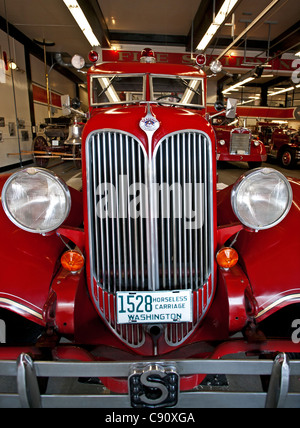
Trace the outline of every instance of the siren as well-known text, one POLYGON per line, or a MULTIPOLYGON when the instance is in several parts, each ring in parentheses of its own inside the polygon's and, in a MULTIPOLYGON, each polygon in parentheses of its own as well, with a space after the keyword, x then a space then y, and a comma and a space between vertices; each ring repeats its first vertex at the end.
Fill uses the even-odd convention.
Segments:
POLYGON ((155 55, 153 50, 149 48, 144 48, 141 53, 140 62, 143 63, 155 63, 156 61, 155 55))

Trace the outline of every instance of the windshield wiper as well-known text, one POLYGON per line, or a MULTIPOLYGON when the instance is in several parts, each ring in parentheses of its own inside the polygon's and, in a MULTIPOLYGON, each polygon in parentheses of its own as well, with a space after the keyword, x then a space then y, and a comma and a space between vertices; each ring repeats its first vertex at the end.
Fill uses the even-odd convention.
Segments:
POLYGON ((189 86, 189 84, 186 80, 179 76, 177 76, 176 79, 178 80, 185 86, 190 90, 201 97, 202 95, 199 91, 189 86))
POLYGON ((100 99, 100 98, 107 90, 111 85, 116 76, 115 74, 109 81, 109 84, 104 88, 103 89, 99 95, 98 93, 98 99, 100 99))

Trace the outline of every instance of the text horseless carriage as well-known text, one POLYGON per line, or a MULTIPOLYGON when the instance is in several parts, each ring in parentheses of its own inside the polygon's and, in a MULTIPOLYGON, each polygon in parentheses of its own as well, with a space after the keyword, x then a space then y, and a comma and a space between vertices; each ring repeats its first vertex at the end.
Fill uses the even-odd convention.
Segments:
POLYGON ((18 393, 0 397, 6 405, 48 406, 159 407, 251 406, 300 405, 299 393, 288 394, 286 388, 291 375, 300 375, 299 363, 291 359, 299 351, 298 322, 300 299, 299 269, 292 259, 300 252, 299 218, 300 182, 286 178, 273 169, 255 169, 242 176, 233 186, 217 192, 215 132, 205 117, 206 75, 194 66, 158 64, 143 55, 141 63, 107 63, 92 66, 88 73, 90 116, 82 135, 83 193, 67 187, 61 179, 41 168, 29 168, 1 178, 1 235, 6 248, 2 250, 0 277, 0 314, 6 325, 6 343, 0 347, 0 375, 18 375, 18 393), (270 374, 269 392, 237 394, 194 391, 207 374, 270 374), (96 395, 61 396, 38 390, 41 379, 53 376, 99 378, 112 394, 96 395), (243 359, 225 360, 227 354, 244 355, 243 359), (232 337, 241 331, 242 338, 232 337), (20 333, 22 319, 25 331, 20 333))

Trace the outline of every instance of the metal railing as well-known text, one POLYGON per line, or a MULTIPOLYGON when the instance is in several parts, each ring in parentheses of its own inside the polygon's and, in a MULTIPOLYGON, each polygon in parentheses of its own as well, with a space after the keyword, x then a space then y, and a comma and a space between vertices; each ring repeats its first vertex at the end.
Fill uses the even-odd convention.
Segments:
MULTIPOLYGON (((0 393, 0 407, 60 408, 81 407, 116 408, 131 408, 129 394, 102 394, 96 395, 76 394, 40 394, 38 383, 38 377, 72 378, 87 377, 123 377, 127 378, 136 362, 109 362, 39 361, 33 361, 28 354, 23 353, 19 356, 18 361, 0 361, 0 376, 11 376, 17 378, 17 387, 18 393, 6 394, 0 393)), ((211 390, 207 391, 196 391, 180 392, 175 408, 216 408, 220 407, 235 408, 274 408, 278 407, 295 408, 300 408, 300 392, 289 393, 289 384, 291 376, 300 376, 300 361, 290 361, 285 353, 281 353, 273 360, 175 360, 171 362, 180 376, 200 373, 213 374, 240 375, 265 375, 270 376, 268 392, 235 392, 211 390)), ((166 360, 156 361, 155 364, 165 364, 166 360)))

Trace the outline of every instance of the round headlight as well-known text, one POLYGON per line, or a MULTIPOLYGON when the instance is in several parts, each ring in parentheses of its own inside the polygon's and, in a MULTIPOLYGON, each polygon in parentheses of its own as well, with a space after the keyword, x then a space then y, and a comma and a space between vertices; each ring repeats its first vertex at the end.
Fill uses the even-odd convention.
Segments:
POLYGON ((292 203, 293 194, 290 184, 286 177, 276 170, 269 168, 259 168, 243 175, 233 187, 231 198, 232 207, 239 220, 246 226, 252 229, 257 230, 267 229, 272 227, 282 221, 289 211, 292 203))
POLYGON ((27 169, 19 171, 12 175, 6 182, 3 188, 1 199, 4 210, 11 221, 23 230, 34 233, 46 233, 57 229, 65 220, 70 212, 71 202, 70 192, 66 184, 58 177, 49 171, 39 168, 27 168, 27 169))

